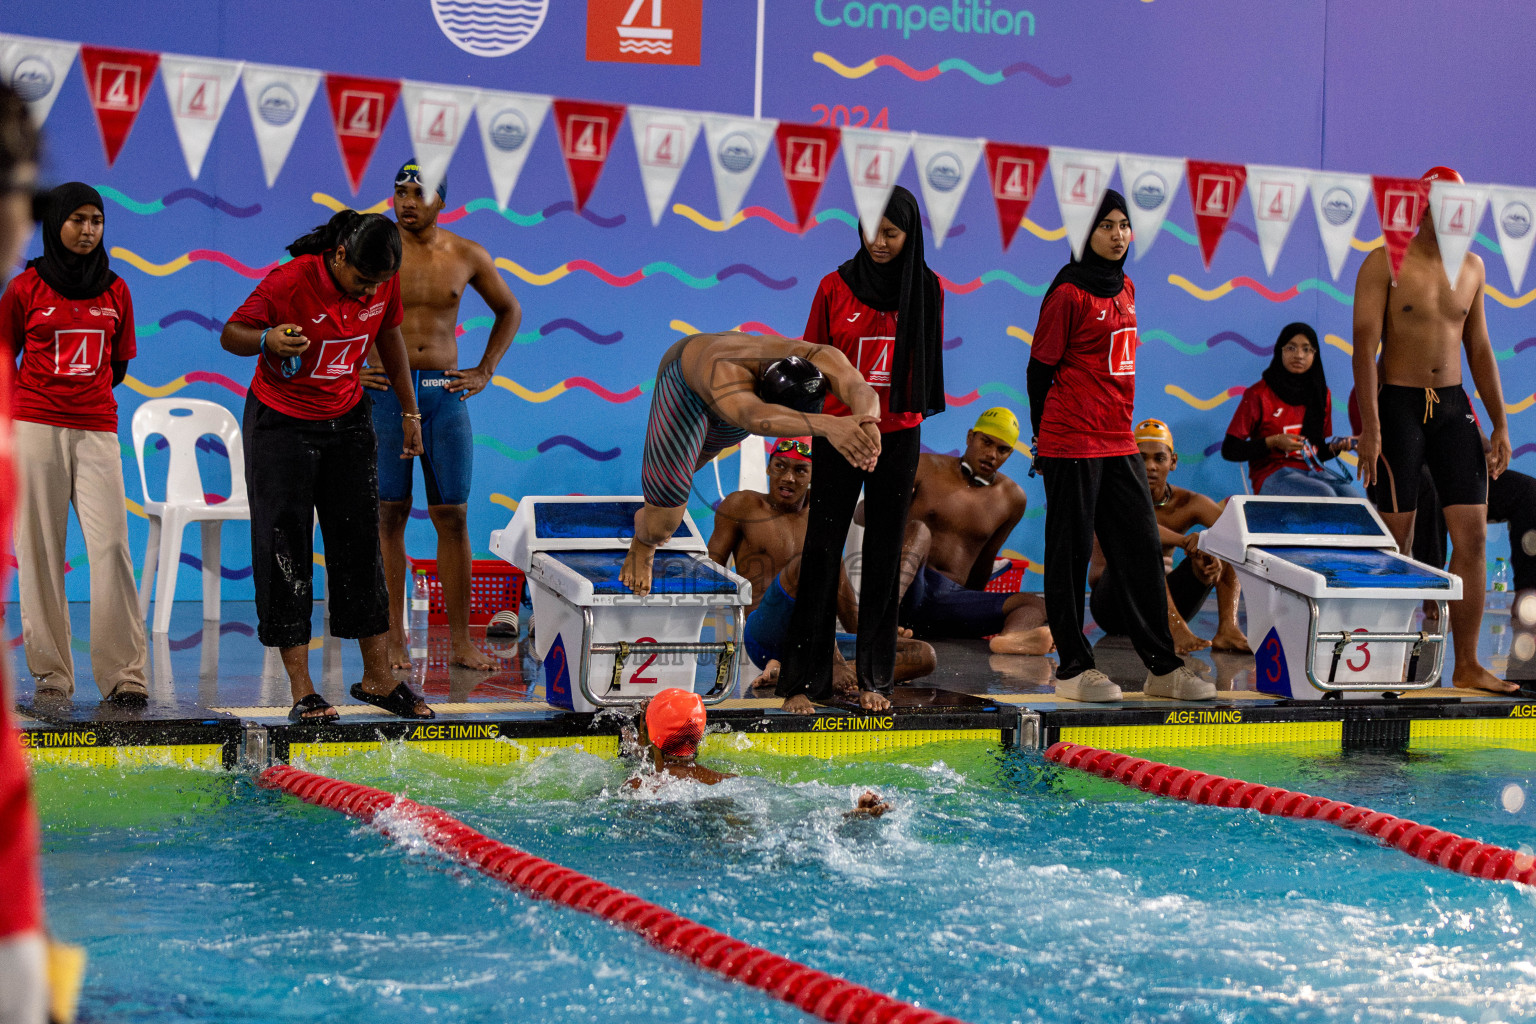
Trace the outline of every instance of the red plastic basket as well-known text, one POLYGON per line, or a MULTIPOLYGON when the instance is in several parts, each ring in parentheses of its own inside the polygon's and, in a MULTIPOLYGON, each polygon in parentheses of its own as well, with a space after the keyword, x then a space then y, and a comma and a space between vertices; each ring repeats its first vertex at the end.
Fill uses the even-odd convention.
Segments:
POLYGON ((1023 578, 1029 564, 1028 560, 1010 559, 1008 567, 995 574, 984 588, 985 592, 1010 594, 1021 592, 1023 578))
MULTIPOLYGON (((484 626, 499 611, 506 609, 517 610, 522 602, 525 580, 523 572, 510 564, 497 560, 474 560, 471 565, 470 598, 468 624, 484 626)), ((410 559, 412 574, 420 573, 426 576, 429 595, 429 624, 446 624, 448 620, 435 559, 410 559)), ((413 584, 408 579, 408 593, 413 584)))

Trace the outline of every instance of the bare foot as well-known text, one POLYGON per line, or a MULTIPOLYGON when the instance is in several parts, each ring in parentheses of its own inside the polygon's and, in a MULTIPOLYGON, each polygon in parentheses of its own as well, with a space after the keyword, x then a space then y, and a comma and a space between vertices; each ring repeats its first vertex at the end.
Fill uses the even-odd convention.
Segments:
POLYGON ((495 671, 500 667, 497 663, 485 655, 468 639, 461 641, 455 641, 452 646, 451 659, 451 664, 479 671, 495 671))
POLYGON ((760 674, 750 684, 752 689, 767 689, 775 686, 779 677, 780 663, 776 660, 771 659, 760 674))
POLYGON ((1181 624, 1170 627, 1176 651, 1180 655, 1188 654, 1200 650, 1206 649, 1212 646, 1211 642, 1201 639, 1190 631, 1186 625, 1181 624))
POLYGON ((644 595, 650 593, 652 581, 652 567, 655 548, 644 544, 635 539, 631 543, 628 553, 619 574, 620 582, 637 594, 644 595))
POLYGON ((390 669, 412 669, 412 662, 408 650, 405 644, 391 637, 387 645, 387 656, 390 669))
POLYGON ((1423 617, 1425 622, 1439 622, 1439 607, 1438 602, 1427 599, 1422 604, 1423 617))
POLYGON ((1518 694, 1522 691, 1518 683, 1500 679, 1481 666, 1473 664, 1465 673, 1459 665, 1453 674, 1452 682, 1455 688, 1487 692, 1500 695, 1518 694))
POLYGON ((785 700, 780 710, 791 713, 805 715, 816 713, 816 708, 804 694, 798 694, 785 700))
POLYGON ((1042 626, 1034 629, 995 635, 989 642, 990 651, 996 654, 1043 655, 1048 653, 1056 647, 1049 627, 1042 626))
POLYGON ((851 696, 859 692, 859 687, 856 673, 854 669, 844 661, 840 661, 833 667, 833 688, 835 693, 840 696, 851 696))
POLYGON ((1223 651, 1228 651, 1251 654, 1252 652, 1244 634, 1237 627, 1228 625, 1220 628, 1213 640, 1211 645, 1214 650, 1223 651))
POLYGON ((861 690, 859 694, 859 704, 862 709, 868 711, 882 711, 891 708, 890 702, 886 697, 875 691, 861 690))

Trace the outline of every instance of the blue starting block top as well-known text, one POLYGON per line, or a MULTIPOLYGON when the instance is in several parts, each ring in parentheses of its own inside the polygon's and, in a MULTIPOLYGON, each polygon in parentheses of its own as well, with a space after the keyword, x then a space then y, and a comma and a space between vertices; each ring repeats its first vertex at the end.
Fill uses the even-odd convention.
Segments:
POLYGON ((1268 501, 1250 498, 1242 506, 1248 532, 1252 534, 1295 534, 1375 537, 1384 536, 1381 527, 1363 504, 1353 503, 1268 501))
POLYGON ((1317 547, 1271 547, 1266 549, 1268 553, 1323 576, 1329 587, 1343 589, 1450 589, 1450 582, 1446 577, 1434 574, 1391 552, 1369 549, 1348 549, 1317 547))
MULTIPOLYGON (((628 501, 563 503, 551 502, 540 502, 535 523, 535 534, 538 539, 628 539, 634 535, 634 516, 642 506, 642 502, 628 501)), ((672 537, 689 537, 689 531, 686 523, 679 525, 672 537)))
MULTIPOLYGON (((652 595, 732 595, 738 593, 738 585, 716 567, 687 552, 657 551, 653 561, 652 595)), ((586 578, 592 584, 594 595, 629 595, 633 592, 619 581, 619 573, 627 552, 619 551, 577 551, 561 552, 558 556, 559 562, 586 578)))

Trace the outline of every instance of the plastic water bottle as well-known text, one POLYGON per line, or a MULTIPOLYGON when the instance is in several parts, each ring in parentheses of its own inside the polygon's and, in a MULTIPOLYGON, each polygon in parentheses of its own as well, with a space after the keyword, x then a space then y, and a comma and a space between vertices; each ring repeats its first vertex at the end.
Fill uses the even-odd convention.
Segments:
POLYGON ((1511 572, 1510 567, 1506 559, 1500 557, 1495 560, 1495 566, 1490 582, 1490 592, 1487 603, 1488 607, 1492 609, 1505 609, 1509 607, 1511 583, 1511 572))
POLYGON ((428 658, 429 618, 430 599, 429 594, 429 587, 426 574, 421 572, 413 572, 413 588, 410 604, 410 648, 409 653, 413 663, 419 662, 424 666, 428 658))

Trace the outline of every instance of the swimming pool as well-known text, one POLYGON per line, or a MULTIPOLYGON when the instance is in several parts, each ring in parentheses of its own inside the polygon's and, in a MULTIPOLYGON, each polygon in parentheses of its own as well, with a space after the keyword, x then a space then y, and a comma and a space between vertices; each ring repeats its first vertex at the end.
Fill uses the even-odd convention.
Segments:
MULTIPOLYGON (((402 745, 324 762, 322 771, 436 804, 487 834, 597 877, 744 940, 891 995, 971 1021, 1518 1021, 1536 1011, 1536 960, 1527 951, 1536 913, 1530 890, 1453 875, 1329 826, 1159 800, 1045 763, 1039 756, 957 741, 837 763, 754 752, 716 736, 705 760, 744 774, 715 788, 674 784, 651 796, 621 789, 625 766, 570 749, 523 764, 474 767, 402 745), (875 785, 898 805, 879 821, 843 819, 854 792, 875 785)), ((141 1021, 320 1020, 712 1021, 808 1019, 796 1009, 676 961, 600 921, 519 895, 405 840, 391 841, 336 814, 255 788, 245 775, 148 767, 132 770, 38 767, 50 918, 60 936, 87 945, 92 958, 83 1005, 84 1018, 141 1021)), ((1348 800, 1510 847, 1530 846, 1536 805, 1520 802, 1536 778, 1536 755, 1501 749, 1373 757, 1298 746, 1138 752, 1191 767, 1348 800)))

